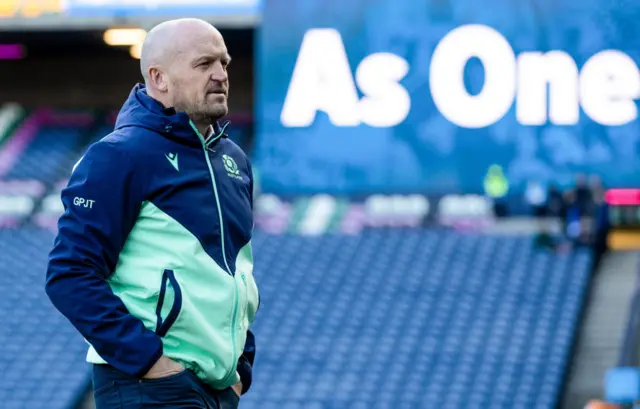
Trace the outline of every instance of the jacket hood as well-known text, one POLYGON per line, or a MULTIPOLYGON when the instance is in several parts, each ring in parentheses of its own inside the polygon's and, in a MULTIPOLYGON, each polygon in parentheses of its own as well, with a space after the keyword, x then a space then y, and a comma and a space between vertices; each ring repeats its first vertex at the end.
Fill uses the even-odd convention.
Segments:
MULTIPOLYGON (((181 142, 191 145, 201 145, 197 134, 187 114, 180 112, 176 112, 174 108, 166 108, 159 102, 148 95, 144 84, 137 84, 132 90, 128 98, 120 110, 116 121, 115 130, 127 127, 142 127, 162 134, 172 139, 177 139, 181 142)), ((217 121, 213 123, 215 138, 227 136, 224 132, 229 123, 228 121, 221 127, 217 121)))

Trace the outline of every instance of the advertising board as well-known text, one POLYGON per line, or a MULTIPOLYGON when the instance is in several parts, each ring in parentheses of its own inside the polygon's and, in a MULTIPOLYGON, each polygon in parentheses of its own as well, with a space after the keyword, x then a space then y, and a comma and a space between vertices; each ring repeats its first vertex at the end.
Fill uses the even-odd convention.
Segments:
POLYGON ((265 3, 258 46, 256 120, 258 128, 256 157, 264 191, 279 194, 354 194, 378 192, 436 194, 457 193, 486 193, 488 176, 502 178, 502 186, 496 196, 522 194, 529 183, 570 185, 576 173, 599 174, 607 186, 637 186, 640 182, 639 128, 637 100, 640 96, 639 36, 631 34, 640 13, 640 4, 595 1, 535 2, 475 1, 463 0, 418 2, 406 0, 363 1, 313 0, 302 2, 270 0, 265 3))

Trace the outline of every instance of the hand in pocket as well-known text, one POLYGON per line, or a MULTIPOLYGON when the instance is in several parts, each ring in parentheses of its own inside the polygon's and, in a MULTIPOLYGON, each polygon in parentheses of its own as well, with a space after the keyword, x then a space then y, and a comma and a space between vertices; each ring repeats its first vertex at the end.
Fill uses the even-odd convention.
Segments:
POLYGON ((185 367, 177 362, 163 355, 143 377, 143 379, 157 379, 170 376, 184 371, 185 367))
POLYGON ((242 394, 242 392, 243 386, 241 381, 239 381, 239 382, 231 386, 233 390, 239 398, 242 394))

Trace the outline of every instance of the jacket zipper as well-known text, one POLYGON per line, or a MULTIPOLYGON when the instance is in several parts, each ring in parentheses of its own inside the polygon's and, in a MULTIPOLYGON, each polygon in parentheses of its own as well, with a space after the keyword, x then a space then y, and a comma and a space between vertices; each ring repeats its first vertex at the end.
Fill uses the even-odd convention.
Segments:
MULTIPOLYGON (((220 203, 214 171, 206 148, 207 146, 205 139, 194 124, 190 120, 190 124, 200 140, 205 158, 210 174, 219 217, 220 230, 221 234, 221 243, 223 259, 227 273, 233 278, 234 284, 234 307, 233 311, 231 332, 232 342, 232 361, 233 365, 230 371, 224 379, 225 381, 236 371, 236 363, 239 358, 237 357, 236 336, 237 329, 236 328, 239 305, 239 296, 238 285, 235 276, 230 269, 226 258, 224 228, 221 205, 220 203)), ((214 140, 220 137, 221 134, 214 137, 214 140)))

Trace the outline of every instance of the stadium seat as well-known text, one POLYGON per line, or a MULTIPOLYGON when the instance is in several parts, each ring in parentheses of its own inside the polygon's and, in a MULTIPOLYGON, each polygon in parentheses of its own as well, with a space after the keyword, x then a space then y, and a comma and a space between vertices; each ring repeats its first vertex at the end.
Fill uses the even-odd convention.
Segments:
POLYGON ((591 254, 587 250, 565 255, 540 252, 533 249, 530 238, 490 237, 433 230, 407 229, 375 229, 356 236, 331 235, 316 237, 257 235, 255 239, 257 279, 261 289, 262 304, 255 327, 259 351, 256 363, 256 379, 252 392, 242 399, 244 408, 285 407, 319 407, 326 408, 363 407, 416 408, 554 408, 560 390, 591 265, 591 254))
POLYGON ((5 176, 5 180, 37 180, 44 183, 51 183, 55 182, 70 172, 75 158, 79 157, 79 153, 83 143, 84 129, 80 127, 66 126, 45 126, 40 128, 38 132, 10 171, 5 176))
MULTIPOLYGON (((357 235, 276 235, 255 231, 256 279, 261 291, 261 305, 254 327, 258 345, 254 381, 251 392, 243 397, 243 408, 394 408, 553 409, 556 405, 590 271, 591 253, 586 249, 563 255, 534 250, 531 238, 456 233, 451 231, 407 228, 403 229, 368 229, 357 235)), ((0 230, 0 261, 8 271, 0 279, 0 308, 14 312, 0 331, 4 354, 0 356, 0 400, 12 409, 27 408, 68 409, 88 385, 88 368, 84 361, 87 346, 76 332, 51 306, 43 290, 46 255, 53 241, 51 230, 29 227, 14 231, 0 230)))
POLYGON ((53 234, 48 230, 31 227, 24 227, 20 229, 0 229, 0 263, 3 267, 3 273, 0 279, 0 309, 8 313, 3 315, 3 323, 0 335, 3 351, 0 355, 0 401, 2 409, 70 409, 85 392, 89 381, 88 365, 84 363, 87 346, 71 325, 54 309, 44 291, 44 283, 47 255, 53 242, 53 234))

